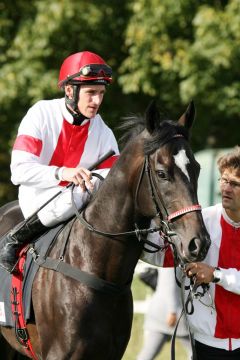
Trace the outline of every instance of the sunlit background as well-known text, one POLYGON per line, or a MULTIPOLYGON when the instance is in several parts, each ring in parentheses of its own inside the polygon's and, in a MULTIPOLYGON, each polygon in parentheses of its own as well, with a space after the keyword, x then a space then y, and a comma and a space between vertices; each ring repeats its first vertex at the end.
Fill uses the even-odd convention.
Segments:
MULTIPOLYGON (((192 147, 202 168, 199 181, 199 200, 203 207, 220 201, 217 180, 219 176, 215 165, 217 157, 228 149, 240 143, 240 73, 239 69, 240 49, 240 0, 113 0, 60 0, 17 0, 7 1, 0 1, 0 189, 0 205, 15 199, 17 195, 17 188, 10 183, 10 173, 9 168, 11 149, 19 123, 30 106, 38 100, 64 96, 57 87, 58 73, 63 59, 72 53, 85 50, 93 51, 102 56, 113 69, 114 82, 108 89, 101 112, 103 118, 119 138, 118 126, 124 116, 134 113, 143 113, 152 97, 156 99, 163 118, 177 119, 185 110, 190 101, 194 100, 197 111, 197 115, 191 138, 192 147)), ((134 360, 141 342, 143 314, 135 314, 132 337, 124 360, 134 360)), ((143 300, 151 295, 136 278, 134 285, 134 300, 143 300)), ((170 358, 169 353, 158 358, 166 360, 170 358)), ((183 354, 178 360, 185 359, 183 354)))

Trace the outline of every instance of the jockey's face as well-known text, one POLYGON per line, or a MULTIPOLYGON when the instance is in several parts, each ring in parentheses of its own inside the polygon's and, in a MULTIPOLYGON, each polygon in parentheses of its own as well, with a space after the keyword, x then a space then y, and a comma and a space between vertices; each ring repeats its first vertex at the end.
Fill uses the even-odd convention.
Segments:
POLYGON ((106 90, 104 85, 81 85, 80 89, 78 105, 79 111, 85 116, 89 118, 91 118, 95 116, 98 112, 100 106, 103 100, 104 95, 106 90))
MULTIPOLYGON (((88 118, 91 118, 95 116, 98 112, 99 108, 101 104, 106 90, 105 85, 81 85, 80 88, 78 104, 78 108, 81 114, 82 114, 88 118)), ((71 85, 67 85, 65 90, 67 95, 71 99, 73 96, 73 89, 71 85)))

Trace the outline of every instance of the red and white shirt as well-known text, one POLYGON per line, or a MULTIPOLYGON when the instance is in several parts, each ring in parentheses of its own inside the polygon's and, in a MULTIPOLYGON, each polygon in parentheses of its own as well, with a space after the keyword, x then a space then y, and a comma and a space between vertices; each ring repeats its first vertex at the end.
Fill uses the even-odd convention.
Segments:
MULTIPOLYGON (((19 190, 19 201, 25 217, 33 213, 44 202, 48 200, 49 189, 51 193, 57 192, 66 184, 61 183, 55 178, 55 174, 57 167, 75 167, 82 166, 88 168, 109 151, 113 150, 117 156, 119 153, 117 142, 110 128, 105 124, 100 115, 97 114, 94 118, 84 121, 81 126, 73 125, 73 116, 67 111, 64 98, 60 99, 44 100, 38 102, 30 108, 20 124, 17 137, 12 151, 11 170, 11 180, 16 185, 20 185, 19 190)), ((113 157, 102 165, 103 168, 110 168, 116 158, 117 157, 113 157)))
MULTIPOLYGON (((203 219, 211 239, 211 245, 207 255, 203 262, 210 265, 221 269, 222 276, 220 281, 216 284, 210 283, 209 293, 205 294, 200 301, 194 298, 194 313, 188 317, 190 327, 195 339, 202 343, 210 346, 227 350, 233 350, 240 347, 240 223, 233 222, 227 215, 221 204, 202 209, 203 219)), ((169 267, 173 266, 173 257, 170 248, 165 252, 148 253, 143 251, 141 258, 144 261, 157 266, 169 267)), ((148 239, 159 245, 163 245, 162 240, 157 233, 148 235, 148 239)), ((187 290, 186 297, 189 294, 187 290)))
POLYGON ((240 347, 240 223, 234 223, 227 215, 221 204, 220 204, 203 209, 203 214, 204 222, 211 238, 211 245, 207 255, 203 262, 215 267, 220 267, 222 274, 221 280, 216 284, 210 282, 210 293, 211 299, 207 293, 200 301, 194 299, 194 313, 188 316, 189 323, 196 340, 209 346, 229 350, 233 350, 240 347), (215 305, 215 310, 202 304, 210 305, 212 301, 215 305))

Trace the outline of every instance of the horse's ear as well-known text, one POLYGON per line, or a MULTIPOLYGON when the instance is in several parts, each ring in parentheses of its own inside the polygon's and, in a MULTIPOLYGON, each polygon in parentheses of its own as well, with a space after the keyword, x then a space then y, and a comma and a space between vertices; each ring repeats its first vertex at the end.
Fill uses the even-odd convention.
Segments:
POLYGON ((159 129, 160 123, 160 115, 156 104, 156 100, 152 100, 147 109, 145 115, 146 123, 146 127, 149 133, 152 134, 155 130, 159 129))
POLYGON ((186 112, 179 118, 178 123, 178 124, 187 128, 188 129, 190 129, 192 125, 195 118, 195 106, 193 101, 191 101, 187 108, 186 112))

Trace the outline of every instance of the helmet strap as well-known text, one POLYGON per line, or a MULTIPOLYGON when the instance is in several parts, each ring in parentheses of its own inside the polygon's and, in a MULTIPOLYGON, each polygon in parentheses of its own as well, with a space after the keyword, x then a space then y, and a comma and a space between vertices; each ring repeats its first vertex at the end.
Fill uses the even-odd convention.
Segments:
POLYGON ((80 89, 80 85, 72 85, 73 89, 73 97, 71 100, 65 93, 65 102, 67 110, 68 110, 73 117, 74 118, 73 125, 81 125, 84 120, 89 119, 81 113, 78 108, 79 95, 80 89), (70 106, 71 108, 68 107, 70 106))
POLYGON ((73 91, 73 97, 71 100, 65 93, 65 103, 71 107, 76 113, 79 113, 78 104, 80 88, 80 85, 72 85, 73 91))

